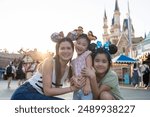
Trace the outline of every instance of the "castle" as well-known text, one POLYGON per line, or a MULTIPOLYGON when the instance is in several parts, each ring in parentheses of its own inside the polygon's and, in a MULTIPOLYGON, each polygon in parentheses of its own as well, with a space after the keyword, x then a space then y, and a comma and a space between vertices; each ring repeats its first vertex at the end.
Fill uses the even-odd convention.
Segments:
MULTIPOLYGON (((144 39, 140 37, 140 38, 135 37, 134 30, 132 23, 132 22, 131 18, 129 16, 129 13, 127 18, 123 20, 123 24, 121 28, 120 19, 120 15, 121 15, 118 4, 118 1, 116 0, 115 3, 115 8, 113 16, 112 21, 110 28, 109 29, 107 16, 106 11, 105 9, 104 13, 103 24, 103 32, 104 30, 102 37, 103 35, 103 42, 109 41, 113 44, 115 44, 118 48, 118 52, 113 56, 119 56, 117 55, 123 54, 128 56, 131 48, 130 44, 132 44, 132 51, 134 51, 136 47, 137 43, 141 42, 144 39), (130 38, 129 40, 129 36, 130 34, 130 38), (129 19, 128 21, 129 17, 130 18, 130 21, 129 19)), ((136 54, 137 53, 132 53, 135 55, 133 55, 135 58, 136 54)))

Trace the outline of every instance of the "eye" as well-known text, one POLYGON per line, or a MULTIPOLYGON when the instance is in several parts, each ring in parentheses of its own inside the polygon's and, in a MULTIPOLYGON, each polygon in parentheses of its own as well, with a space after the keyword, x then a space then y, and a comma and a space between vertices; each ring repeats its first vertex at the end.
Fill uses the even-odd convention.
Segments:
POLYGON ((95 59, 95 62, 99 62, 100 60, 99 59, 95 59))
POLYGON ((109 61, 105 60, 102 60, 103 63, 107 63, 109 61))
POLYGON ((64 50, 66 48, 64 47, 60 47, 60 50, 64 50))

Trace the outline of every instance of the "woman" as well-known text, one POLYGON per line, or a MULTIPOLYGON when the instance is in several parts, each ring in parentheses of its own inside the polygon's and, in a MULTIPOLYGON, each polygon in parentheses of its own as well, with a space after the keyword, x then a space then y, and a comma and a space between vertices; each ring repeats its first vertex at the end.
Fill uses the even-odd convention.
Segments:
POLYGON ((56 96, 67 93, 72 92, 80 88, 85 84, 85 80, 83 79, 82 78, 80 84, 72 83, 74 85, 67 87, 64 88, 62 87, 65 80, 66 79, 68 79, 69 68, 67 65, 70 60, 71 62, 72 55, 73 57, 74 46, 72 41, 68 38, 64 38, 60 40, 59 41, 56 45, 56 55, 54 58, 50 57, 47 59, 41 64, 40 64, 38 69, 34 76, 21 86, 15 91, 11 98, 13 100, 58 100, 62 99, 54 96, 56 96))
POLYGON ((132 81, 133 84, 135 88, 137 88, 139 84, 139 80, 141 76, 139 69, 137 66, 136 62, 133 67, 132 81))
POLYGON ((141 66, 141 70, 143 77, 143 81, 145 89, 148 89, 149 85, 149 81, 150 69, 147 63, 145 62, 147 61, 143 61, 143 65, 141 66))
POLYGON ((93 67, 91 68, 84 68, 82 71, 82 75, 88 77, 90 80, 93 96, 94 99, 99 100, 113 100, 118 99, 116 100, 123 99, 123 97, 121 95, 119 88, 118 78, 117 74, 113 71, 112 72, 111 67, 110 69, 112 63, 111 60, 110 52, 112 53, 114 54, 116 52, 111 52, 111 51, 115 48, 113 46, 112 50, 109 47, 109 51, 103 47, 101 47, 93 51, 94 54, 92 55, 93 57, 93 67))
POLYGON ((24 82, 26 79, 26 74, 25 65, 24 67, 25 63, 22 61, 21 60, 16 71, 16 79, 20 80, 18 82, 18 86, 19 86, 24 83, 24 82))

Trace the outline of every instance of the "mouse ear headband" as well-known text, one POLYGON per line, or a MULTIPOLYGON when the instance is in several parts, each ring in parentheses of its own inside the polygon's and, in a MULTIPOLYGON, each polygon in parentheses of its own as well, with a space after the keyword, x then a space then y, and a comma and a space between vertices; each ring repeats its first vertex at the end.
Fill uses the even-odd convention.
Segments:
POLYGON ((67 34, 67 37, 71 39, 73 41, 75 41, 77 39, 78 35, 76 30, 72 31, 67 34))
POLYGON ((50 37, 52 41, 56 43, 63 38, 64 38, 64 33, 62 31, 58 33, 56 32, 52 33, 52 35, 50 37))
POLYGON ((97 41, 96 45, 95 43, 91 43, 89 46, 89 50, 91 50, 94 54, 97 50, 98 51, 99 48, 101 48, 109 54, 115 54, 116 53, 118 49, 116 45, 110 43, 112 42, 108 41, 103 45, 102 45, 101 41, 97 41))

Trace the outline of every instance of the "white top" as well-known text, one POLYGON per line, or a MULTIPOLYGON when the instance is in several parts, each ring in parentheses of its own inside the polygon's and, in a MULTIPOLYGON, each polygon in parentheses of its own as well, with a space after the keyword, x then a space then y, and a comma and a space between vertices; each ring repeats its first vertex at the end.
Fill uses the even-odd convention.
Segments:
POLYGON ((146 64, 142 64, 144 65, 140 65, 142 66, 140 67, 142 75, 143 75, 143 72, 147 69, 145 68, 149 68, 150 67, 146 64))
MULTIPOLYGON (((38 71, 26 82, 29 82, 39 93, 44 94, 43 89, 42 74, 38 71)), ((55 61, 53 58, 53 64, 52 75, 51 79, 52 77, 52 87, 55 87, 56 81, 56 77, 55 73, 56 75, 55 70, 55 61)), ((69 70, 69 67, 67 66, 64 74, 61 80, 61 85, 64 86, 64 83, 67 78, 69 70)))

